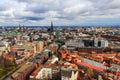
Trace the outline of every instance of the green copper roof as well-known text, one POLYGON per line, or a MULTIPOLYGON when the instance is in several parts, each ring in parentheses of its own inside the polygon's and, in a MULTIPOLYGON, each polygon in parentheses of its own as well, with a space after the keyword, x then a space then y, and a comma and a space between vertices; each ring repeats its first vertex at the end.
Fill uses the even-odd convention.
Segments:
POLYGON ((21 33, 19 32, 18 31, 17 36, 21 36, 21 33))

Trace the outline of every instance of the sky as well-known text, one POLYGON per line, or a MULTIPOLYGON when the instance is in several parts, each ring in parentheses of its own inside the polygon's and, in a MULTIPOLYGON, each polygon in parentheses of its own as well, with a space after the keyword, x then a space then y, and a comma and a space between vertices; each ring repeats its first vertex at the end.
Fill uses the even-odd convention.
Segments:
POLYGON ((77 26, 86 25, 93 25, 97 26, 102 25, 120 25, 120 0, 0 0, 0 26, 16 26, 20 24, 22 25, 29 26, 49 26, 51 21, 53 21, 55 26, 69 26, 73 25, 77 26))

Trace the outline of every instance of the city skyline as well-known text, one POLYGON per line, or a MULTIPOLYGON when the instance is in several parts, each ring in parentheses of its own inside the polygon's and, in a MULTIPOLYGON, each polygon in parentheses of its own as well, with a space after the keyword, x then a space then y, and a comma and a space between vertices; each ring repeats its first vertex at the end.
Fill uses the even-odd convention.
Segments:
POLYGON ((120 25, 119 21, 120 19, 120 13, 119 15, 120 9, 120 1, 116 0, 98 0, 100 1, 92 0, 64 0, 66 1, 58 0, 5 0, 0 2, 0 26, 16 26, 20 24, 27 26, 46 26, 50 25, 50 22, 53 21, 55 26, 60 26, 67 25, 67 26, 71 25, 75 25, 79 26, 79 25, 83 26, 88 25, 94 25, 99 26, 112 25, 112 26, 116 25, 120 25))

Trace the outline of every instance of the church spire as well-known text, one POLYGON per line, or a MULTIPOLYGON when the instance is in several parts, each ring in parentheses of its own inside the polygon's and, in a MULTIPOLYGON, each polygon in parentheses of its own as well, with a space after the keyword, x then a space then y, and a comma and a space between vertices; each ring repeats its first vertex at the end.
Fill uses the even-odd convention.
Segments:
POLYGON ((51 33, 54 31, 53 24, 52 20, 51 23, 51 33))

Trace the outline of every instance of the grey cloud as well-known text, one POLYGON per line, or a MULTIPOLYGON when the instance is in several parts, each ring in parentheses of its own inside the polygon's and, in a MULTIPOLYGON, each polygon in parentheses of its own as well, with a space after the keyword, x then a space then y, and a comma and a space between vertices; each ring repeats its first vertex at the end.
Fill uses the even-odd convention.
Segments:
POLYGON ((101 17, 104 19, 104 17, 111 17, 113 18, 118 17, 120 18, 119 14, 120 12, 120 1, 118 0, 63 0, 65 1, 61 0, 12 0, 15 4, 16 5, 12 5, 12 1, 10 5, 8 1, 6 4, 6 6, 2 5, 0 5, 0 18, 2 17, 6 17, 6 19, 4 19, 2 20, 7 20, 7 18, 10 18, 9 21, 11 18, 11 22, 13 18, 13 20, 17 20, 18 22, 24 20, 26 21, 26 24, 29 20, 32 21, 37 21, 38 23, 43 21, 51 19, 67 21, 63 23, 67 23, 72 22, 87 21, 85 20, 89 18, 89 20, 93 19, 95 19, 91 21, 93 21, 101 17), (19 6, 15 6, 18 5, 19 3, 19 6), (68 21, 70 22, 67 22, 68 21))
POLYGON ((0 11, 3 11, 7 8, 2 7, 0 7, 0 11))
POLYGON ((24 17, 23 19, 27 20, 31 20, 35 21, 39 20, 43 20, 45 18, 35 17, 24 17))
MULTIPOLYGON (((67 0, 65 1, 55 0, 54 1, 55 2, 50 3, 50 1, 52 1, 54 0, 47 0, 49 1, 47 3, 42 0, 41 1, 41 3, 37 3, 38 0, 34 0, 34 3, 30 5, 27 6, 26 11, 30 11, 36 14, 36 15, 39 14, 43 14, 43 17, 50 17, 48 16, 44 16, 44 14, 50 14, 47 12, 51 11, 55 11, 59 14, 56 16, 54 16, 55 18, 69 20, 73 20, 78 17, 81 16, 87 17, 88 16, 104 16, 112 13, 113 14, 115 13, 111 11, 114 11, 110 9, 115 8, 117 7, 114 6, 110 6, 114 4, 113 3, 112 1, 114 0, 87 0, 93 5, 88 4, 90 3, 85 4, 87 3, 82 3, 85 5, 82 8, 78 5, 83 5, 80 3, 79 2, 79 0, 75 0, 75 1, 79 3, 76 3, 73 2, 73 4, 67 1, 67 0), (59 3, 59 4, 57 3, 58 1, 59 3)), ((29 0, 25 0, 25 2, 30 2, 29 0)))
POLYGON ((69 20, 73 20, 74 18, 75 17, 67 16, 65 17, 61 16, 60 17, 56 17, 56 18, 61 19, 69 20))
POLYGON ((30 2, 30 0, 16 0, 19 2, 30 2))
POLYGON ((8 9, 9 9, 9 7, 5 5, 0 4, 0 11, 4 11, 8 9))
POLYGON ((37 2, 30 5, 28 3, 26 10, 26 11, 30 11, 36 13, 45 13, 51 11, 61 11, 63 8, 63 6, 61 5, 59 0, 48 0, 48 3, 46 0, 46 2, 42 0, 40 1, 42 2, 37 3, 37 2))
POLYGON ((36 21, 45 19, 44 18, 44 17, 36 15, 25 15, 14 13, 15 18, 18 19, 23 20, 27 20, 25 21, 29 20, 36 21))
POLYGON ((28 6, 26 9, 26 11, 30 11, 36 13, 44 13, 50 10, 49 7, 50 6, 42 5, 43 4, 39 5, 36 4, 35 6, 28 6))
MULTIPOLYGON (((60 19, 66 19, 71 20, 80 15, 86 13, 88 9, 87 6, 83 7, 84 8, 81 8, 78 0, 74 0, 74 3, 73 1, 72 3, 73 0, 68 0, 64 1, 58 0, 48 0, 48 3, 46 0, 46 2, 42 0, 41 0, 41 4, 39 0, 34 0, 34 3, 32 4, 27 4, 27 6, 25 10, 28 11, 30 11, 36 14, 46 14, 50 12, 48 11, 55 11, 60 15, 58 16, 53 16, 60 19), (39 3, 36 2, 39 1, 39 3)), ((26 2, 31 2, 28 0, 23 0, 25 1, 21 0, 17 0, 19 1, 26 2)), ((47 17, 49 17, 48 15, 47 17)))
POLYGON ((116 0, 89 0, 93 5, 92 6, 97 8, 101 10, 106 10, 111 9, 120 8, 120 1, 116 0))

